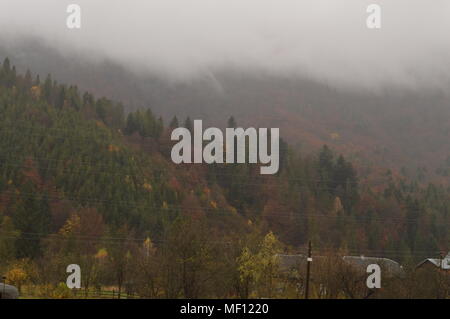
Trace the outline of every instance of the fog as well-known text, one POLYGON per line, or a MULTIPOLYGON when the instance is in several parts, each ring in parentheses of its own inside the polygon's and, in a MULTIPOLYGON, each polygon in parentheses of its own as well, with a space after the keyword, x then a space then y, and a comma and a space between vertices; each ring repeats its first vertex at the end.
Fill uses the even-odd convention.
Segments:
POLYGON ((375 88, 390 85, 427 88, 446 88, 450 77, 450 1, 446 0, 338 0, 126 0, 38 0, 0 0, 0 38, 10 46, 24 37, 35 37, 66 54, 74 54, 92 59, 111 59, 138 72, 158 72, 180 80, 209 72, 213 69, 231 67, 246 70, 261 70, 278 75, 303 75, 338 86, 375 88), (82 27, 79 31, 66 28, 66 7, 72 3, 78 3, 82 9, 82 27), (366 28, 366 7, 372 3, 379 3, 382 9, 382 28, 375 30, 366 28))

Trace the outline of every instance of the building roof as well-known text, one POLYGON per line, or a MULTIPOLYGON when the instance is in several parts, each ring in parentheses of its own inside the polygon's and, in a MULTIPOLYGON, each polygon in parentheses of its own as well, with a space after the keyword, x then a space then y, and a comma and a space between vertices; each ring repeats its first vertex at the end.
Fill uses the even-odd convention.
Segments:
MULTIPOLYGON (((389 273, 393 274, 397 274, 402 272, 402 266, 398 263, 393 260, 385 258, 372 257, 356 256, 345 256, 341 259, 348 264, 356 268, 366 271, 368 265, 373 264, 377 264, 389 273)), ((306 263, 307 256, 301 254, 295 255, 288 255, 280 254, 276 256, 278 256, 280 261, 280 268, 283 270, 288 270, 297 269, 306 263)), ((327 256, 314 256, 313 260, 321 259, 322 260, 327 258, 327 256)))
POLYGON ((397 274, 402 272, 402 266, 398 263, 392 259, 375 257, 355 256, 343 256, 343 260, 348 263, 359 268, 364 268, 365 271, 370 264, 376 264, 380 266, 384 270, 392 274, 397 274))
POLYGON ((416 267, 418 268, 427 263, 429 263, 438 268, 445 270, 450 270, 450 251, 445 258, 441 259, 429 258, 424 260, 417 265, 416 267))

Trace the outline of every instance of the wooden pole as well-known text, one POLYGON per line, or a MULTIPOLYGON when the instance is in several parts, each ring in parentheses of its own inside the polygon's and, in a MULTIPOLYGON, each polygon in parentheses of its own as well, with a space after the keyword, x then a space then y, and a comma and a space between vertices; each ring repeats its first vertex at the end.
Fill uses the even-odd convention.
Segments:
POLYGON ((309 240, 308 247, 308 253, 307 262, 306 275, 305 294, 305 299, 308 299, 309 297, 309 290, 310 272, 310 267, 312 260, 312 247, 311 240, 309 240))

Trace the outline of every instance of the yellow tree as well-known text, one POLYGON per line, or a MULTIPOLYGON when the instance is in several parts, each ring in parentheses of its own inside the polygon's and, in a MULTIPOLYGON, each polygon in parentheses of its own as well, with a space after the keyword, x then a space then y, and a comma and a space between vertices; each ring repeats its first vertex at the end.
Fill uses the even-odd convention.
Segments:
POLYGON ((8 271, 5 276, 6 276, 7 282, 10 283, 18 288, 19 292, 21 292, 21 288, 23 284, 27 281, 29 277, 27 272, 26 269, 26 265, 28 262, 27 260, 23 260, 14 264, 8 271))
POLYGON ((248 247, 245 247, 237 260, 240 277, 240 282, 243 289, 243 294, 242 298, 247 298, 252 292, 252 286, 256 285, 257 290, 260 297, 273 297, 275 288, 275 280, 279 271, 279 259, 278 255, 281 250, 281 244, 272 232, 269 232, 263 239, 259 246, 257 253, 252 253, 248 247))
POLYGON ((237 259, 240 283, 242 289, 240 289, 241 293, 241 298, 248 298, 251 292, 252 285, 256 279, 257 275, 257 263, 256 256, 252 253, 248 247, 244 247, 241 254, 237 259))
POLYGON ((281 251, 281 244, 272 232, 269 232, 264 238, 260 249, 256 256, 256 263, 257 267, 256 276, 256 280, 258 284, 258 288, 260 297, 264 297, 271 298, 274 296, 275 286, 275 280, 278 275, 279 271, 279 259, 278 255, 281 251))

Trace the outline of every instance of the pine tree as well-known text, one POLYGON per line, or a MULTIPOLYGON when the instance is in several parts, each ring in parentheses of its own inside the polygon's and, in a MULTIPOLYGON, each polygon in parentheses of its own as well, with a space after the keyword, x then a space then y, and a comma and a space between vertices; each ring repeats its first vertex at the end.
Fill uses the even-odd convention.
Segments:
POLYGON ((33 83, 32 82, 32 77, 31 73, 29 69, 27 69, 26 74, 24 80, 24 86, 25 90, 29 90, 31 87, 33 83))
POLYGON ((237 124, 234 117, 232 116, 228 119, 227 124, 227 128, 236 128, 237 126, 237 124))
POLYGON ((52 101, 52 93, 53 85, 52 81, 51 76, 52 75, 48 74, 44 83, 43 90, 44 97, 49 104, 53 104, 52 101))
POLYGON ((178 128, 179 126, 179 122, 176 116, 174 116, 171 121, 169 127, 172 129, 178 128))
POLYGON ((8 57, 6 57, 3 62, 3 72, 4 70, 5 74, 9 74, 11 70, 11 66, 10 61, 8 57))

